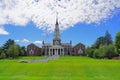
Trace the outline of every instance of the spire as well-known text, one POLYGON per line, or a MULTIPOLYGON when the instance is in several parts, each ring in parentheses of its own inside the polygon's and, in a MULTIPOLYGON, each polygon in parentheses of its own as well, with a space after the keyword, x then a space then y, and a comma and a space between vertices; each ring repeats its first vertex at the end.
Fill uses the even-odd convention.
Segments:
POLYGON ((57 44, 55 43, 60 44, 61 38, 60 40, 60 36, 59 27, 58 16, 56 14, 56 20, 54 33, 53 44, 57 44))
POLYGON ((56 14, 56 21, 54 33, 54 39, 58 39, 56 40, 60 39, 60 35, 59 28, 58 20, 58 16, 56 14))
POLYGON ((58 25, 58 14, 56 14, 56 25, 58 25))

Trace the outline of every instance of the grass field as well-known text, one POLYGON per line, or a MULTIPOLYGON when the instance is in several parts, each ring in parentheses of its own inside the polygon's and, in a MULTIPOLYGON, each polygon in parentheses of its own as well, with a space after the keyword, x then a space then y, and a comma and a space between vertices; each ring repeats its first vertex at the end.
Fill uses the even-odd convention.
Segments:
MULTIPOLYGON (((41 62, 35 63, 19 63, 19 60, 22 59, 39 59, 39 57, 22 57, 18 59, 12 60, 0 60, 0 80, 120 80, 120 61, 116 60, 99 60, 86 57, 76 57, 64 56, 66 57, 61 57, 57 60, 52 60, 48 62, 44 63, 39 63, 41 62)), ((44 57, 40 57, 41 60, 44 57)))

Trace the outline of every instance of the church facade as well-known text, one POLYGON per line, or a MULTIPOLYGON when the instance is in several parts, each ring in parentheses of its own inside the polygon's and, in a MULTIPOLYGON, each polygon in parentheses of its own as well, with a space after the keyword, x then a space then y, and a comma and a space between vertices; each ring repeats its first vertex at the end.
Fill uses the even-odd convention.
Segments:
POLYGON ((58 20, 56 20, 55 28, 54 33, 53 43, 52 44, 48 43, 45 43, 43 40, 42 46, 43 44, 42 49, 44 51, 45 55, 50 55, 48 56, 57 55, 62 55, 60 56, 67 55, 72 55, 72 42, 71 41, 68 43, 62 43, 61 40, 60 36, 59 27, 58 20))
MULTIPOLYGON (((72 41, 70 41, 67 43, 62 43, 60 36, 59 26, 58 21, 58 19, 56 19, 56 21, 54 33, 53 42, 51 43, 45 43, 43 40, 42 44, 42 48, 38 48, 41 49, 37 51, 41 51, 36 53, 39 53, 39 55, 46 55, 47 56, 58 55, 62 56, 67 55, 72 55, 77 56, 81 55, 81 56, 85 55, 85 45, 84 45, 81 43, 79 43, 73 47, 72 45, 72 41)), ((26 54, 29 54, 27 55, 33 54, 31 55, 36 55, 32 53, 35 53, 35 51, 32 50, 32 47, 31 49, 27 48, 27 52, 30 52, 26 54), (31 50, 33 51, 30 51, 31 50)))

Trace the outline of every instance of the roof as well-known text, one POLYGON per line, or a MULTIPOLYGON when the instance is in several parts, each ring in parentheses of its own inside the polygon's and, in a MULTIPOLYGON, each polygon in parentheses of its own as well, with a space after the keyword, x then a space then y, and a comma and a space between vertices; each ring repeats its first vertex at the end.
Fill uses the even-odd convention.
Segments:
POLYGON ((81 45, 85 47, 85 45, 81 43, 79 43, 75 45, 74 48, 80 45, 81 45))
POLYGON ((31 46, 35 46, 35 47, 42 48, 39 46, 37 46, 36 45, 32 43, 27 46, 27 47, 31 46))
POLYGON ((62 50, 63 47, 59 45, 53 45, 53 46, 49 48, 51 49, 55 49, 59 48, 60 49, 61 48, 62 50))

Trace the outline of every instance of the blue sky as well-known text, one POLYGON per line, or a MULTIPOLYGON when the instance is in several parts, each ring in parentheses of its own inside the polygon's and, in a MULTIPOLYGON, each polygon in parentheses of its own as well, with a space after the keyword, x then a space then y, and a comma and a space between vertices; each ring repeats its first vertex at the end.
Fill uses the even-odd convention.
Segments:
POLYGON ((54 27, 56 18, 56 11, 58 14, 58 21, 59 19, 61 38, 62 42, 67 42, 72 41, 73 46, 80 42, 88 46, 92 45, 98 37, 103 36, 104 36, 107 29, 112 36, 113 41, 114 40, 116 33, 120 31, 120 3, 119 5, 120 0, 117 3, 116 0, 110 1, 111 0, 106 1, 102 0, 98 0, 97 4, 96 5, 96 1, 92 0, 87 1, 85 0, 74 0, 76 1, 69 0, 64 1, 66 0, 61 1, 59 0, 57 1, 55 6, 55 0, 41 0, 36 2, 36 0, 28 0, 30 2, 27 2, 27 0, 15 0, 13 4, 13 0, 9 0, 9 2, 6 1, 8 0, 1 0, 0 7, 0 46, 2 46, 8 39, 12 39, 16 41, 16 43, 22 45, 26 46, 31 43, 35 43, 36 45, 41 46, 42 41, 44 41, 48 43, 52 43, 54 27), (46 34, 48 34, 48 38, 46 38, 46 34))

